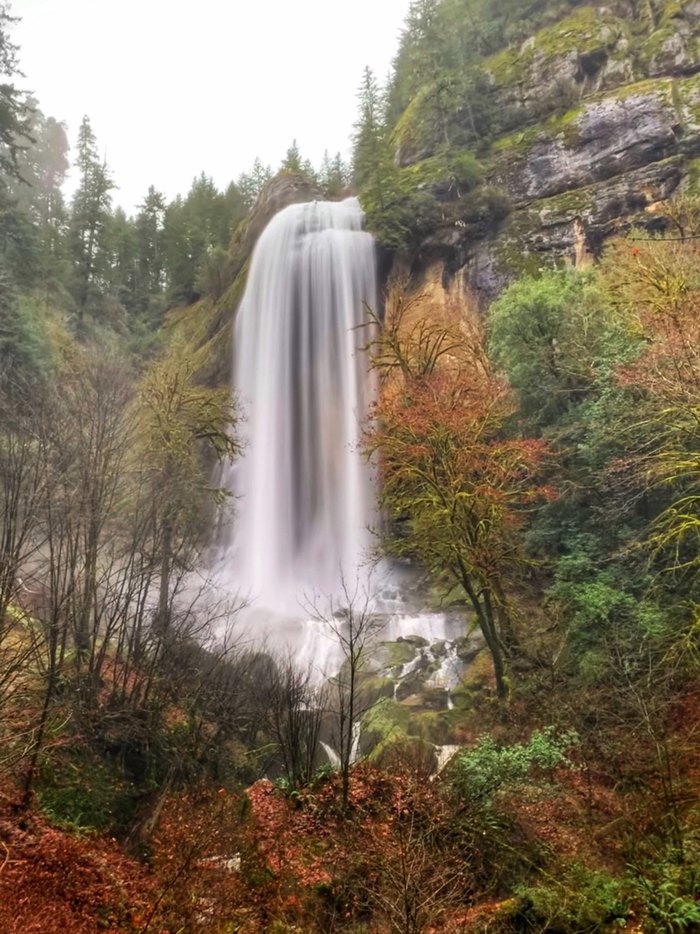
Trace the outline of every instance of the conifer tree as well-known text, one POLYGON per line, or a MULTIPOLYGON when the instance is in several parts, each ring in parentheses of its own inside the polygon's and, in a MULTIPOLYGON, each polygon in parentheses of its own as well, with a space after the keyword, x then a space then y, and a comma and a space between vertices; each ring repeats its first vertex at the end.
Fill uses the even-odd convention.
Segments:
POLYGON ((348 186, 350 179, 350 170, 343 160, 339 151, 332 160, 326 149, 319 173, 319 183, 326 197, 333 199, 339 197, 348 186))
POLYGON ((31 141, 31 108, 23 92, 16 87, 12 79, 21 75, 17 57, 18 47, 9 39, 9 30, 16 19, 11 16, 7 4, 0 2, 0 174, 15 178, 19 177, 18 159, 22 151, 31 141))
POLYGON ((300 173, 302 170, 302 161, 300 151, 296 139, 294 139, 291 146, 288 149, 284 160, 281 165, 281 170, 292 173, 300 173))
POLYGON ((164 257, 163 234, 163 226, 166 207, 164 195, 151 185, 136 217, 138 248, 139 279, 143 304, 147 296, 161 294, 163 286, 164 257))
POLYGON ((392 186, 394 170, 384 116, 384 98, 379 85, 371 69, 366 66, 358 96, 360 114, 355 127, 354 146, 354 175, 357 186, 364 195, 370 206, 381 210, 386 207, 392 186))
POLYGON ((272 172, 269 165, 264 165, 258 156, 254 161, 252 169, 249 173, 242 173, 237 180, 237 186, 243 198, 246 208, 249 209, 254 203, 261 191, 263 187, 272 177, 272 172))
POLYGON ((96 140, 89 118, 85 115, 80 127, 77 146, 76 166, 79 173, 79 183, 72 203, 70 227, 70 243, 74 269, 73 293, 77 308, 78 328, 83 326, 86 311, 94 302, 105 282, 109 259, 106 243, 111 203, 111 190, 115 187, 105 162, 99 159, 96 140))
POLYGON ((40 284, 42 288, 51 290, 66 284, 67 262, 65 237, 67 221, 66 207, 61 189, 69 167, 68 154, 69 147, 64 125, 51 117, 46 117, 32 101, 33 110, 31 130, 33 140, 18 157, 19 179, 7 178, 9 192, 17 209, 25 216, 33 231, 35 246, 32 264, 33 276, 28 285, 40 284))

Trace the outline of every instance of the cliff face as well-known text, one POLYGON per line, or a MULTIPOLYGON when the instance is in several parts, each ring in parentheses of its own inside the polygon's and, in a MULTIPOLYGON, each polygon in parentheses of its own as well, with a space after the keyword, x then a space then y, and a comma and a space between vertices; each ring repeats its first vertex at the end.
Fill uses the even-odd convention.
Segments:
MULTIPOLYGON (((421 244, 418 258, 423 265, 439 258, 449 275, 461 273, 484 302, 490 299, 519 274, 564 260, 579 263, 599 254, 605 239, 639 224, 651 229, 665 223, 659 213, 665 202, 679 191, 693 191, 700 171, 700 0, 620 2, 601 6, 581 5, 514 48, 504 49, 482 62, 506 131, 478 153, 486 171, 481 191, 497 192, 507 205, 500 222, 476 222, 469 210, 470 197, 461 199, 465 206, 444 202, 443 221, 421 244)), ((398 145, 397 158, 402 167, 421 162, 409 145, 398 145)))

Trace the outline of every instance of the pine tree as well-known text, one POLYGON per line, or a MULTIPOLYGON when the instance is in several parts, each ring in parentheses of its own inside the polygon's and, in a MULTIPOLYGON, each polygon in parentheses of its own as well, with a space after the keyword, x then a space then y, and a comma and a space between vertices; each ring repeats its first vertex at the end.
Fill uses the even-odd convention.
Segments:
POLYGON ((281 171, 298 174, 302 172, 302 160, 299 148, 296 139, 294 139, 291 146, 288 149, 285 158, 280 166, 281 171))
POLYGON ((138 250, 138 268, 142 311, 148 303, 148 296, 158 295, 162 293, 164 282, 164 254, 163 233, 164 219, 166 207, 164 195, 151 185, 136 217, 136 223, 138 250))
POLYGON ((350 183, 351 171, 338 152, 332 160, 326 149, 318 175, 318 182, 326 197, 332 200, 337 198, 344 194, 350 183))
POLYGON ((74 269, 73 293, 77 309, 78 327, 82 328, 88 306, 92 310, 108 275, 109 257, 107 241, 107 232, 110 215, 111 199, 110 191, 115 187, 105 162, 99 159, 95 137, 89 118, 85 116, 81 124, 78 138, 76 164, 79 174, 79 184, 73 199, 70 223, 70 243, 74 269))
POLYGON ((368 208, 381 210, 385 208, 391 195, 395 174, 384 116, 384 98, 379 85, 371 69, 366 67, 358 96, 360 113, 354 138, 354 176, 355 182, 368 208))
POLYGON ((246 208, 250 209, 255 202, 265 184, 272 178, 272 172, 270 166, 265 166, 257 156, 253 164, 252 170, 248 173, 242 173, 239 177, 236 184, 243 198, 246 208))
POLYGON ((16 20, 9 13, 7 4, 0 3, 0 174, 14 178, 19 178, 18 159, 21 153, 32 141, 30 125, 32 111, 24 93, 17 89, 12 79, 20 75, 17 56, 18 48, 9 38, 8 31, 16 20))
POLYGON ((9 193, 15 204, 32 228, 35 245, 32 261, 32 280, 24 282, 28 286, 40 285, 44 290, 54 290, 66 285, 67 275, 66 235, 67 213, 61 189, 69 167, 67 154, 69 147, 64 125, 51 117, 46 117, 32 101, 33 108, 31 131, 33 142, 18 155, 19 179, 7 178, 9 193))

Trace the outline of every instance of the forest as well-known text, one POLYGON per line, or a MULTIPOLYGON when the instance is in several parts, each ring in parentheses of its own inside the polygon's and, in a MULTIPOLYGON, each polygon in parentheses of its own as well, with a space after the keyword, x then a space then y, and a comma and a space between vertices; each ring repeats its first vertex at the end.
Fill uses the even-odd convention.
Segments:
POLYGON ((386 86, 368 68, 360 80, 351 165, 338 154, 314 169, 294 141, 278 169, 257 162, 221 192, 204 172, 171 202, 152 184, 133 217, 113 206, 117 186, 86 115, 71 149, 66 128, 17 87, 22 64, 9 7, 0 7, 0 784, 0 932, 90 934, 96 931, 312 934, 700 931, 700 171, 688 132, 678 134, 687 150, 661 153, 664 170, 680 166, 675 190, 652 204, 620 196, 603 223, 576 200, 570 224, 596 227, 584 249, 552 248, 542 233, 512 225, 558 223, 568 191, 556 192, 537 215, 500 166, 543 131, 582 146, 581 109, 614 86, 600 71, 623 44, 630 68, 608 71, 620 97, 636 82, 693 81, 700 65, 664 64, 657 51, 668 38, 690 50, 700 27, 692 2, 615 0, 602 16, 622 21, 598 43, 596 10, 576 0, 412 0, 386 86), (467 622, 468 637, 455 644, 465 675, 444 706, 423 685, 409 696, 398 676, 413 658, 406 640, 376 645, 378 627, 367 592, 348 579, 338 613, 308 608, 342 650, 341 670, 324 682, 275 645, 255 646, 236 637, 237 606, 212 594, 204 569, 218 515, 236 515, 219 466, 241 456, 242 407, 229 388, 231 325, 243 293, 252 250, 280 190, 315 200, 358 196, 386 267, 378 308, 368 307, 368 360, 379 390, 362 435, 362 454, 377 466, 381 521, 375 555, 418 570, 432 610, 446 608, 467 622), (542 41, 543 61, 578 48, 575 81, 557 81, 531 98, 521 91, 530 36, 542 41), (470 290, 469 261, 493 243, 505 271, 490 295, 470 290), (78 183, 69 201, 62 192, 70 164, 78 183))

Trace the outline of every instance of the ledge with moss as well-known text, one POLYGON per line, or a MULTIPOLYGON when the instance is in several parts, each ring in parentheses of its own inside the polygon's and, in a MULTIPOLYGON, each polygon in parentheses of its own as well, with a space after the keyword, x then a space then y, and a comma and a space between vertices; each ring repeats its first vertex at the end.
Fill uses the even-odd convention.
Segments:
POLYGON ((591 183, 626 174, 641 167, 680 154, 692 157, 700 153, 700 75, 687 78, 647 80, 592 99, 560 116, 554 117, 541 126, 502 138, 494 144, 495 162, 491 180, 507 190, 515 204, 562 193, 591 183))
POLYGON ((518 48, 507 48, 486 60, 483 66, 494 82, 494 92, 499 103, 507 112, 504 118, 507 123, 520 124, 592 92, 615 87, 633 78, 634 70, 632 55, 633 39, 628 21, 611 9, 588 5, 579 8, 560 21, 539 31, 518 48))

